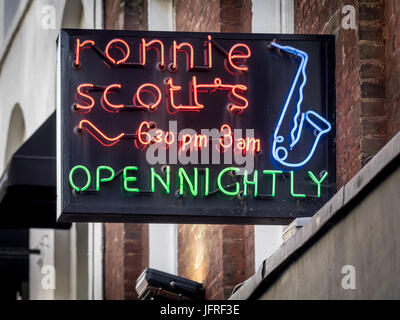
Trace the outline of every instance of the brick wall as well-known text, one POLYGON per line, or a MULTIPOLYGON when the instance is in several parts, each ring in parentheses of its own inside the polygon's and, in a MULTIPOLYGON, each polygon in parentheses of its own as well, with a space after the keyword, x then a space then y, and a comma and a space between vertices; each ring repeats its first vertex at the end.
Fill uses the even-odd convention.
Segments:
POLYGON ((359 13, 359 22, 360 68, 361 90, 361 146, 362 150, 361 167, 374 155, 379 151, 387 141, 387 127, 388 115, 386 106, 385 87, 385 52, 384 27, 385 23, 384 8, 384 0, 371 1, 365 0, 360 2, 359 13))
POLYGON ((119 29, 123 28, 123 23, 124 22, 119 19, 119 14, 122 9, 124 5, 124 3, 119 1, 105 0, 104 0, 103 4, 104 14, 104 28, 107 29, 119 29))
POLYGON ((148 266, 149 260, 149 251, 148 224, 135 224, 105 223, 105 252, 104 263, 105 285, 105 299, 112 300, 137 299, 137 294, 135 288, 136 280, 142 271, 148 266))
MULTIPOLYGON (((149 229, 148 224, 123 224, 105 223, 105 251, 104 264, 105 286, 105 299, 137 299, 137 294, 135 288, 136 280, 140 274, 149 264, 149 229)), ((145 30, 148 28, 147 21, 147 0, 126 0, 124 1, 104 0, 105 18, 105 29, 145 30)))
POLYGON ((252 18, 252 0, 220 0, 220 7, 221 32, 251 32, 252 18))
POLYGON ((219 0, 197 0, 193 1, 183 0, 175 0, 175 16, 176 30, 179 31, 216 32, 220 32, 220 17, 219 0))
POLYGON ((206 299, 223 298, 223 252, 222 248, 223 240, 223 226, 213 225, 178 225, 178 275, 186 277, 204 284, 206 289, 206 299))
POLYGON ((104 296, 106 300, 122 300, 125 298, 124 287, 124 246, 120 244, 124 244, 124 225, 119 223, 118 224, 106 223, 105 226, 105 233, 104 272, 104 285, 105 289, 104 296))
POLYGON ((400 129, 400 1, 396 0, 387 0, 386 3, 385 13, 386 21, 386 44, 385 48, 386 56, 386 91, 387 105, 389 117, 388 122, 388 138, 393 137, 400 129))
POLYGON ((387 126, 388 116, 385 95, 385 77, 384 4, 384 0, 344 0, 330 1, 308 0, 295 0, 295 33, 334 34, 336 39, 336 115, 337 137, 336 143, 337 161, 337 185, 338 189, 353 177, 370 158, 380 150, 387 140, 387 126), (354 6, 356 13, 356 30, 342 28, 342 20, 346 13, 342 15, 342 8, 346 5, 354 6))
POLYGON ((125 299, 136 299, 138 298, 135 287, 136 285, 136 280, 144 269, 149 266, 149 229, 148 224, 124 224, 124 240, 123 244, 124 248, 124 262, 123 266, 124 270, 124 281, 125 299))
MULTIPOLYGON (((129 30, 148 30, 148 16, 147 12, 148 8, 147 0, 125 0, 124 15, 124 29, 129 30)), ((119 1, 114 1, 117 2, 119 1)))
MULTIPOLYGON (((254 272, 254 226, 206 225, 178 225, 178 271, 179 275, 205 284, 207 299, 223 299, 229 297, 235 285, 250 277, 254 272)), ((176 31, 233 32, 251 32, 251 1, 247 0, 213 0, 209 1, 199 0, 188 1, 184 0, 176 0, 176 31)))

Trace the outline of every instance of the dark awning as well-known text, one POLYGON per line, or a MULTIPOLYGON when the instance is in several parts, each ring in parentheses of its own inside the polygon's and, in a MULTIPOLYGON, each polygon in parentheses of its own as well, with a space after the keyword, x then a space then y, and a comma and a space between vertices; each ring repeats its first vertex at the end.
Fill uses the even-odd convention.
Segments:
POLYGON ((56 222, 56 117, 54 112, 44 123, 14 154, 0 180, 0 228, 50 228, 65 229, 70 227, 70 224, 56 222))

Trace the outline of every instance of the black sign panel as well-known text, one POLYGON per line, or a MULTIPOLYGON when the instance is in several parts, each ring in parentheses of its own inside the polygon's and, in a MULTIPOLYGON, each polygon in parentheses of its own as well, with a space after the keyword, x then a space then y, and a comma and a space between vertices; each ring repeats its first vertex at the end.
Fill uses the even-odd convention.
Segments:
POLYGON ((60 221, 105 221, 144 222, 281 224, 290 222, 293 218, 311 216, 335 193, 334 37, 328 36, 118 31, 62 30, 59 38, 58 55, 58 211, 60 221))

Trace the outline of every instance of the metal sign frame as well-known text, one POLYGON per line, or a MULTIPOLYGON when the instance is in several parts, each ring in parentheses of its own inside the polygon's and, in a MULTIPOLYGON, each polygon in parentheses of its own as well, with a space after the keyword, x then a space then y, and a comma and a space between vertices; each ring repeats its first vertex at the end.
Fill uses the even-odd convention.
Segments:
POLYGON ((290 35, 84 30, 63 29, 58 39, 57 78, 57 188, 58 222, 116 222, 254 224, 287 224, 295 218, 312 216, 335 193, 336 183, 335 121, 335 70, 334 37, 329 35, 290 35), (194 147, 195 135, 203 129, 218 129, 221 137, 206 141, 216 141, 215 147, 222 154, 232 151, 233 163, 227 164, 148 164, 148 150, 157 142, 154 130, 160 128, 165 143, 167 132, 176 133, 178 152, 187 152, 183 145, 194 147), (244 158, 252 152, 254 162, 246 174, 240 164, 234 163, 237 149, 244 158), (182 129, 194 129, 193 136, 184 137, 182 129), (149 146, 146 139, 149 132, 153 132, 149 146), (176 131, 168 131, 175 120, 176 131), (242 132, 242 137, 233 133, 236 129, 242 132), (258 171, 255 185, 253 169, 258 171), (255 135, 246 137, 247 131, 255 135))

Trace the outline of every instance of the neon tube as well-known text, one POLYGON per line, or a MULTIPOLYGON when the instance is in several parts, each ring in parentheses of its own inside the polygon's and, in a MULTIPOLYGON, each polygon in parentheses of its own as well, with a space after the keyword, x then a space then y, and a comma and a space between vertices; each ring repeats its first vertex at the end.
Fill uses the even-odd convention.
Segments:
POLYGON ((150 47, 155 44, 159 44, 160 46, 160 65, 163 69, 165 65, 164 48, 164 44, 159 40, 151 40, 150 42, 146 42, 146 41, 143 37, 142 39, 142 60, 141 64, 144 65, 146 65, 146 48, 150 47))
POLYGON ((243 195, 246 197, 248 194, 248 185, 253 185, 254 187, 254 197, 257 197, 258 193, 258 171, 256 170, 254 170, 253 179, 253 181, 249 181, 248 176, 248 172, 246 169, 244 172, 244 182, 243 180, 244 186, 244 191, 243 195))
POLYGON ((166 194, 170 194, 170 166, 167 166, 166 169, 165 174, 166 172, 166 181, 164 181, 160 175, 156 173, 154 168, 151 168, 151 190, 154 194, 155 190, 155 178, 156 178, 165 190, 166 194))
POLYGON ((307 196, 304 194, 296 194, 294 191, 294 172, 292 171, 290 171, 290 192, 292 197, 306 198, 305 197, 307 196))
POLYGON ((89 171, 85 166, 81 165, 75 165, 71 170, 69 176, 69 182, 72 188, 78 192, 82 192, 86 190, 90 185, 91 181, 91 175, 89 171), (84 186, 80 188, 81 187, 76 186, 73 180, 73 176, 76 170, 77 170, 80 169, 84 171, 87 177, 87 181, 85 185, 84 186))
POLYGON ((228 60, 230 65, 235 69, 241 71, 248 71, 248 67, 247 66, 241 67, 234 64, 232 60, 235 59, 246 59, 250 57, 251 56, 251 52, 250 48, 246 45, 242 43, 240 43, 233 45, 228 54, 228 60), (238 54, 234 55, 234 50, 238 47, 244 47, 247 51, 247 53, 245 54, 238 54))
POLYGON ((127 176, 128 172, 131 171, 137 171, 138 169, 138 167, 134 166, 128 166, 124 168, 123 173, 123 186, 125 191, 130 192, 134 192, 136 193, 140 191, 139 188, 132 188, 128 187, 128 183, 137 181, 137 177, 131 176, 127 176))
POLYGON ((135 96, 140 105, 148 109, 154 110, 160 103, 161 101, 162 94, 159 88, 155 85, 151 83, 145 83, 138 88, 135 96), (157 93, 158 96, 155 103, 151 105, 144 103, 140 97, 140 93, 145 87, 150 87, 154 89, 157 93))
POLYGON ((111 84, 104 90, 103 97, 104 102, 105 100, 106 105, 112 108, 117 110, 121 109, 125 107, 124 104, 122 104, 116 105, 111 103, 108 99, 108 95, 110 90, 114 88, 120 89, 121 88, 121 84, 111 84))
POLYGON ((320 198, 321 194, 321 184, 325 179, 328 175, 328 172, 325 172, 321 179, 319 181, 317 178, 311 171, 308 171, 308 174, 316 185, 317 185, 317 197, 320 198))
POLYGON ((129 58, 130 54, 130 50, 129 46, 124 40, 120 39, 112 39, 107 45, 105 51, 105 53, 107 57, 113 64, 118 64, 116 65, 123 63, 129 58), (114 43, 122 43, 126 50, 126 52, 125 53, 122 49, 120 50, 124 52, 124 57, 121 59, 117 61, 109 55, 109 50, 112 44, 116 44, 114 43))
POLYGON ((76 40, 76 45, 75 62, 75 66, 79 66, 80 64, 80 54, 81 48, 82 48, 88 44, 91 46, 94 46, 95 44, 96 43, 92 40, 87 40, 81 43, 79 42, 81 41, 78 37, 76 40))
POLYGON ((190 189, 190 193, 193 195, 191 196, 197 196, 198 192, 198 169, 196 168, 194 168, 194 182, 192 183, 187 174, 184 168, 179 168, 178 174, 179 176, 180 184, 179 191, 179 195, 183 195, 184 191, 184 186, 183 188, 184 182, 185 179, 190 189))
POLYGON ((291 54, 295 55, 301 58, 301 61, 292 84, 276 125, 275 127, 272 146, 272 156, 277 162, 286 167, 296 168, 304 165, 311 159, 322 136, 328 133, 331 129, 330 123, 320 115, 313 111, 308 111, 304 113, 301 113, 301 107, 303 100, 303 90, 307 82, 306 68, 308 61, 308 56, 305 52, 289 46, 282 46, 272 41, 271 45, 291 54), (279 132, 283 121, 287 113, 289 105, 299 81, 300 75, 302 75, 303 80, 300 85, 299 90, 299 98, 296 107, 296 112, 293 119, 294 125, 290 133, 291 141, 289 146, 290 150, 299 142, 304 125, 304 121, 306 121, 318 131, 318 133, 308 154, 302 162, 292 163, 285 161, 289 155, 289 150, 283 146, 277 146, 285 141, 284 137, 279 132), (317 118, 324 124, 325 128, 322 128, 315 123, 309 116, 313 116, 317 118))
POLYGON ((276 170, 263 170, 263 174, 268 174, 272 175, 272 188, 271 197, 275 197, 276 193, 276 174, 282 174, 283 172, 284 171, 276 170))
POLYGON ((239 168, 231 167, 227 167, 220 172, 217 179, 217 184, 220 191, 224 194, 230 196, 237 196, 240 191, 240 186, 238 182, 235 183, 235 191, 229 191, 224 188, 222 184, 222 178, 225 173, 229 171, 237 172, 241 170, 239 168))
POLYGON ((102 144, 109 147, 114 145, 119 142, 121 138, 126 134, 122 133, 115 137, 111 138, 107 136, 100 130, 88 120, 81 120, 78 126, 79 130, 83 130, 83 128, 84 128, 95 138, 102 144), (101 141, 92 131, 93 129, 95 133, 96 133, 103 139, 101 141), (88 125, 84 127, 85 124, 88 125), (107 141, 106 142, 102 141, 103 140, 107 141))
POLYGON ((95 86, 91 83, 82 83, 84 84, 80 84, 77 88, 77 93, 90 101, 90 104, 88 105, 83 105, 77 104, 75 105, 76 109, 81 110, 87 110, 91 111, 91 110, 95 104, 95 102, 94 98, 87 94, 82 92, 82 88, 92 88, 95 86))
POLYGON ((175 40, 173 42, 173 60, 172 69, 176 70, 177 68, 177 51, 183 51, 186 53, 188 61, 187 70, 193 69, 194 65, 194 50, 192 45, 188 43, 180 43, 179 46, 175 40), (189 53, 182 49, 184 47, 190 48, 189 49, 189 53))
POLYGON ((115 172, 112 167, 106 166, 98 166, 96 170, 96 191, 99 191, 100 189, 100 183, 104 182, 108 182, 113 180, 115 176, 115 172), (103 178, 99 177, 101 176, 101 171, 106 171, 110 172, 110 176, 103 178))

